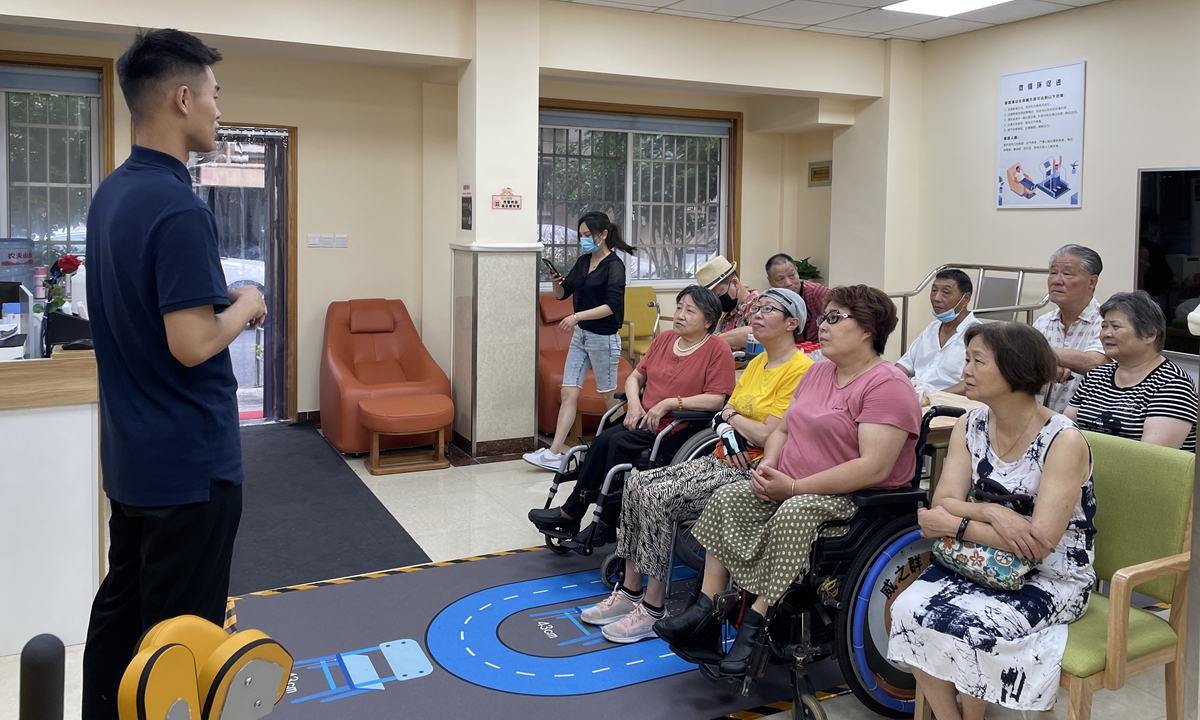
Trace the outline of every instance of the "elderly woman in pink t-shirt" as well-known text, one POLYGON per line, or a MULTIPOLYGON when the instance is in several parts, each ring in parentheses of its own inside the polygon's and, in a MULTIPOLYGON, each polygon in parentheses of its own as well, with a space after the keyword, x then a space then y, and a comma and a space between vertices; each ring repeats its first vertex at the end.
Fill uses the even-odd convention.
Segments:
POLYGON ((722 620, 714 610, 713 597, 724 590, 731 572, 741 587, 759 597, 744 614, 737 638, 718 666, 722 676, 744 676, 752 648, 763 629, 765 612, 809 566, 809 551, 822 522, 847 519, 856 511, 849 495, 858 490, 898 488, 910 482, 915 472, 915 450, 921 417, 920 405, 907 376, 880 357, 898 318, 893 301, 882 291, 863 285, 834 287, 826 298, 824 315, 818 316, 821 351, 827 360, 814 364, 799 383, 783 421, 767 440, 763 459, 749 481, 730 483, 714 493, 692 533, 707 551, 700 598, 680 615, 662 619, 653 627, 658 635, 675 647, 719 653, 722 620))

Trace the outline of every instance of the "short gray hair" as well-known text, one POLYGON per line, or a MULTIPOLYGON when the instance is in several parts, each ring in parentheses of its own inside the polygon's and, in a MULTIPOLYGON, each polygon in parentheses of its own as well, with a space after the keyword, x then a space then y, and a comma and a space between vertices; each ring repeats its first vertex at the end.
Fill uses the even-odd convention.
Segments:
POLYGON ((1060 257, 1067 255, 1078 257, 1085 272, 1097 276, 1101 274, 1103 267, 1101 256, 1091 248, 1076 244, 1067 244, 1056 250, 1050 259, 1050 264, 1060 257))
POLYGON ((1144 289, 1132 292, 1121 292, 1113 294, 1099 309, 1102 317, 1115 310, 1124 313, 1129 320, 1138 338, 1144 340, 1154 335, 1156 349, 1160 352, 1164 349, 1166 328, 1166 318, 1161 308, 1144 289))

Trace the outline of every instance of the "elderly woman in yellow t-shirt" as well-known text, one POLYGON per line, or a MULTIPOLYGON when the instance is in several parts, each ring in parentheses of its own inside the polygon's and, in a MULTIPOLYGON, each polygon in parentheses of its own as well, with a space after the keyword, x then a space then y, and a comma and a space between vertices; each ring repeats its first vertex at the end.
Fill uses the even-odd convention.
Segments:
POLYGON ((762 457, 762 446, 781 421, 801 378, 813 362, 795 347, 807 320, 806 306, 800 296, 789 289, 771 289, 761 294, 749 311, 751 330, 765 350, 748 364, 720 416, 748 442, 746 451, 727 457, 719 443, 717 453, 684 463, 632 474, 624 491, 617 554, 625 559, 625 578, 608 599, 580 613, 582 621, 603 626, 603 635, 612 642, 629 643, 655 637, 652 625, 663 616, 665 582, 671 569, 670 538, 673 522, 696 516, 717 489, 736 480, 749 480, 750 464, 762 457), (642 574, 650 576, 646 589, 642 587, 642 574))

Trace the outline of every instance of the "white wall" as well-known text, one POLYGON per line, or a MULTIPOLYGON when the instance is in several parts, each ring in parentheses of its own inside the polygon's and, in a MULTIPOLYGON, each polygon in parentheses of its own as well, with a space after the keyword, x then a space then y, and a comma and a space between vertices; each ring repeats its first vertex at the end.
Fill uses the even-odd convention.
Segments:
POLYGON ((926 43, 921 117, 919 266, 926 270, 942 262, 975 262, 1044 266, 1052 250, 1065 243, 1080 243, 1097 249, 1106 263, 1096 294, 1102 298, 1114 292, 1133 289, 1136 245, 1137 168, 1200 166, 1200 137, 1195 128, 1200 112, 1200 57, 1186 48, 1195 47, 1200 20, 1200 4, 1192 0, 1113 0, 1100 4, 926 43), (998 80, 1003 73, 1086 60, 1083 208, 1055 210, 997 210, 994 205, 998 80))

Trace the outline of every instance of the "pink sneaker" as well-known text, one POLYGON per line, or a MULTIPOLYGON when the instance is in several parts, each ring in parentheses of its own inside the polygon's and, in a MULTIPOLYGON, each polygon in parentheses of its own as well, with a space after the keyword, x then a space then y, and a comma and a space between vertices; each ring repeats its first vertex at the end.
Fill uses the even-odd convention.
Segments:
POLYGON ((630 613, 640 605, 632 602, 622 595, 619 588, 614 590, 610 596, 601 602, 582 611, 580 615, 580 619, 590 624, 601 626, 616 622, 630 613))
POLYGON ((638 603, 634 609, 615 623, 607 625, 602 628, 602 634, 608 641, 624 644, 637 642, 642 640, 658 637, 652 627, 659 618, 652 617, 642 603, 638 603))

